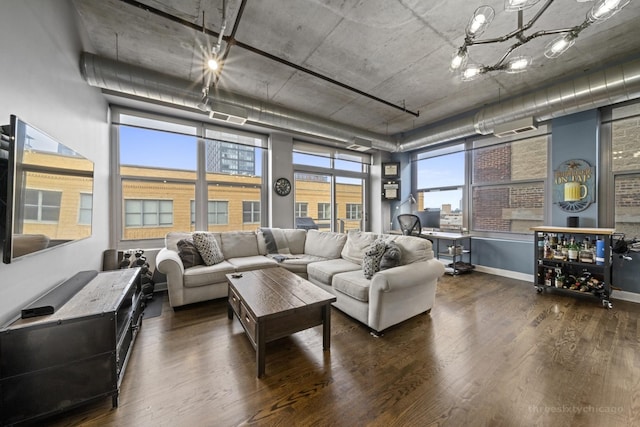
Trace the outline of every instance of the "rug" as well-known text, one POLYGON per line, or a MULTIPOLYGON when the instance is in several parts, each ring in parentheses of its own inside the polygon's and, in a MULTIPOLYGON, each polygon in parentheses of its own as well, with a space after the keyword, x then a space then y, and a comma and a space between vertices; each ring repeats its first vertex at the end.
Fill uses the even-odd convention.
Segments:
POLYGON ((151 300, 147 300, 143 315, 143 319, 147 319, 160 316, 162 312, 163 303, 167 298, 167 291, 161 291, 159 292, 155 292, 151 300))

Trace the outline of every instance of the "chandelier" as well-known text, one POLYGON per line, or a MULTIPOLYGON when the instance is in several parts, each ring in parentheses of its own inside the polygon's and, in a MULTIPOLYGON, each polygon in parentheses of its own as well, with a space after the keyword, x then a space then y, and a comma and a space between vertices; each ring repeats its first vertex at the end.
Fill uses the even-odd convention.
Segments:
MULTIPOLYGON (((490 25, 495 15, 494 9, 487 5, 478 7, 466 27, 464 43, 454 52, 450 65, 450 70, 458 73, 463 81, 470 81, 485 73, 496 71, 503 71, 509 73, 518 73, 526 70, 532 64, 532 57, 524 55, 520 56, 510 56, 516 49, 534 39, 542 36, 557 35, 555 39, 551 40, 546 46, 544 54, 547 58, 556 58, 573 46, 578 35, 592 24, 602 22, 610 18, 628 4, 631 0, 597 0, 582 23, 573 27, 548 30, 541 30, 525 36, 526 33, 555 0, 546 0, 544 4, 528 23, 524 24, 523 11, 537 4, 541 0, 505 0, 505 11, 518 13, 518 25, 516 29, 500 37, 488 39, 477 39, 490 25), (516 40, 495 64, 491 65, 477 64, 468 64, 468 51, 471 46, 476 45, 506 42, 511 39, 516 40)), ((576 0, 581 3, 588 0, 576 0)))

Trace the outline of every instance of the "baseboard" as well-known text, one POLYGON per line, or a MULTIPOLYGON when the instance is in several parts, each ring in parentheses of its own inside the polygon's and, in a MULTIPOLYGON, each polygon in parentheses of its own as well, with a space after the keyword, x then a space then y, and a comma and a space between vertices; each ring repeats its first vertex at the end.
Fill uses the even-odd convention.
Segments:
POLYGON ((533 275, 524 273, 516 272, 508 270, 500 269, 489 267, 477 265, 475 267, 475 271, 491 274, 499 276, 512 278, 533 283, 534 279, 533 275))
POLYGON ((612 299, 622 300, 625 301, 637 303, 640 303, 640 294, 626 291, 618 290, 613 290, 611 296, 612 299))

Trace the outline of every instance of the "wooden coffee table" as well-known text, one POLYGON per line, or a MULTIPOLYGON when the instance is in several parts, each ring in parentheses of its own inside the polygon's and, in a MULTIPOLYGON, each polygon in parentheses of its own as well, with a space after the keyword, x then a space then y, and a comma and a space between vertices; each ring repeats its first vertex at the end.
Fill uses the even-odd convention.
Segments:
POLYGON ((228 316, 231 320, 235 312, 256 351, 257 377, 263 376, 265 371, 265 348, 267 343, 318 325, 323 325, 323 350, 330 349, 330 333, 331 303, 336 301, 336 297, 284 268, 276 267, 243 272, 240 278, 233 274, 226 274, 229 283, 228 296, 228 316))

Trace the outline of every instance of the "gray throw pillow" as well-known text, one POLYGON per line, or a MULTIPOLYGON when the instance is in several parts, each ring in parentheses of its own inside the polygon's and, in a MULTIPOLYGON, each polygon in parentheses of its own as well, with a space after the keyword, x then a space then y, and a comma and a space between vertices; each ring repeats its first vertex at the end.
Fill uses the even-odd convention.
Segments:
POLYGON ((224 260, 224 256, 213 234, 206 232, 193 232, 193 238, 194 244, 201 256, 204 262, 204 264, 208 266, 220 263, 224 260))
POLYGON ((182 239, 177 242, 178 254, 182 262, 185 269, 189 268, 196 265, 203 265, 204 262, 198 250, 195 246, 193 241, 184 239, 182 239))
POLYGON ((380 261, 380 270, 383 270, 395 267, 400 265, 401 251, 399 247, 396 243, 392 241, 387 241, 385 251, 380 261))
POLYGON ((366 279, 370 279, 376 272, 380 271, 380 261, 384 253, 386 246, 384 239, 378 239, 371 243, 364 253, 363 258, 362 264, 363 268, 363 272, 366 279))

